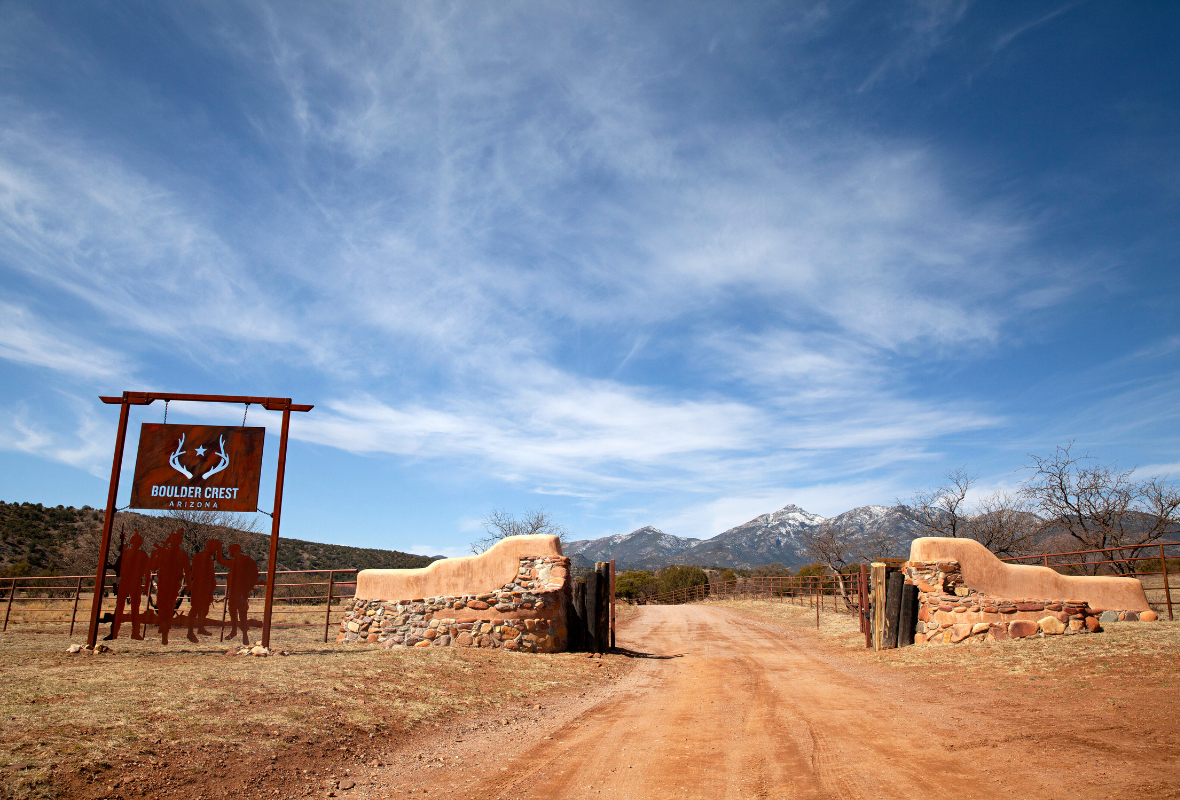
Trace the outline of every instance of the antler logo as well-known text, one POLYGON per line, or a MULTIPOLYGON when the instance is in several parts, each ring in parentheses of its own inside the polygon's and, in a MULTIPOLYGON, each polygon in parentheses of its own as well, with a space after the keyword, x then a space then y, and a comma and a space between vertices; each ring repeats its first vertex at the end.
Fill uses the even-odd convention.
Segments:
POLYGON ((182 434, 176 450, 170 455, 169 463, 172 467, 184 475, 188 479, 192 479, 192 473, 188 471, 185 467, 180 464, 178 457, 188 451, 181 450, 186 435, 182 434))
MULTIPOLYGON (((188 479, 192 480, 193 474, 180 461, 179 457, 187 452, 183 447, 186 435, 182 434, 178 442, 176 450, 170 455, 169 464, 188 479)), ((230 460, 225 448, 224 436, 219 436, 219 450, 217 454, 220 460, 218 464, 203 475, 200 479, 206 479, 228 467, 230 460)), ((198 448, 198 455, 203 454, 204 448, 198 448)))

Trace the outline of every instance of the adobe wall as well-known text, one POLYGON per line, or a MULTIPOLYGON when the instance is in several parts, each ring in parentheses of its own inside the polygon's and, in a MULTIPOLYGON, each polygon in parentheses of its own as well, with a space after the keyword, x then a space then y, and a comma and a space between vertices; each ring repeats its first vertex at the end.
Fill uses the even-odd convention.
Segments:
POLYGON ((1063 576, 1045 567, 1006 565, 976 541, 930 537, 916 540, 903 570, 906 582, 917 586, 919 607, 915 643, 946 644, 981 639, 993 641, 1037 635, 1082 634, 1101 632, 1103 621, 1155 621, 1158 617, 1148 606, 1141 584, 1137 579, 1063 576), (1126 604, 1122 606, 1098 605, 1095 600, 1126 604), (965 564, 948 554, 966 556, 965 564))
POLYGON ((964 584, 989 595, 1010 598, 1065 598, 1082 601, 1094 609, 1143 612, 1150 610, 1141 582, 1133 578, 1077 576, 1063 575, 1048 567, 1010 564, 1001 561, 980 543, 970 539, 925 537, 913 540, 909 558, 911 562, 955 561, 959 564, 964 584))
POLYGON ((567 614, 571 587, 569 558, 562 556, 557 536, 529 536, 504 539, 482 555, 437 561, 419 570, 364 570, 359 573, 356 596, 341 626, 337 642, 371 643, 384 646, 440 647, 447 646, 501 648, 525 652, 560 652, 568 648, 567 614))

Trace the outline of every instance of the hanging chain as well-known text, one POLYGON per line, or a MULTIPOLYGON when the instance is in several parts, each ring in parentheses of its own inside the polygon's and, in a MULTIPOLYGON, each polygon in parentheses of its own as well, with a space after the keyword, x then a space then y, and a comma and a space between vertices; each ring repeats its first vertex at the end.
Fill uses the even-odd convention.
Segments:
POLYGON ((242 426, 240 426, 244 428, 246 423, 246 419, 248 412, 248 410, 250 403, 245 403, 245 409, 243 417, 242 426))
POLYGON ((167 417, 169 400, 166 399, 165 403, 164 424, 168 423, 167 422, 167 417))

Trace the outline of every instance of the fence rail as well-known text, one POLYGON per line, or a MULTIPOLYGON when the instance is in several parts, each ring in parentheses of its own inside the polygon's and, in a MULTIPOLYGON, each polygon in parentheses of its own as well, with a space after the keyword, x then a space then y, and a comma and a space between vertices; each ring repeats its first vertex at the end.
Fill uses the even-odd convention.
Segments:
MULTIPOLYGON (((1136 578, 1142 583, 1149 604, 1155 611, 1167 614, 1169 620, 1174 620, 1176 600, 1171 596, 1180 574, 1180 543, 1156 543, 1107 548, 1035 554, 1000 559, 1004 562, 1048 567, 1066 575, 1098 575, 1136 578)), ((714 599, 782 599, 825 608, 830 603, 834 611, 857 612, 856 576, 852 575, 832 576, 755 577, 689 587, 640 598, 634 602, 653 604, 679 604, 714 599)))
MULTIPOLYGON (((73 635, 78 622, 88 620, 94 595, 95 576, 16 577, 0 579, 0 601, 5 605, 3 631, 11 624, 48 624, 69 622, 69 634, 73 635)), ((357 569, 338 569, 334 570, 277 570, 272 614, 277 618, 272 628, 319 627, 319 621, 276 621, 286 616, 301 615, 306 618, 323 612, 324 641, 328 640, 333 614, 341 613, 340 604, 355 595, 357 569)), ((217 581, 213 607, 205 627, 218 628, 223 639, 227 622, 226 572, 216 573, 217 581), (213 620, 214 612, 220 610, 220 623, 213 620)), ((117 581, 114 576, 108 576, 99 616, 115 611, 115 589, 117 581)), ((256 586, 251 595, 251 601, 264 601, 266 585, 262 583, 256 586)), ((148 588, 148 609, 154 608, 155 577, 153 572, 148 588)))
POLYGON ((830 605, 833 612, 856 614, 859 608, 857 589, 857 575, 836 575, 814 576, 754 577, 698 585, 638 598, 634 602, 641 604, 680 604, 710 600, 760 599, 774 600, 824 610, 830 605))
POLYGON ((1180 571, 1180 543, 1157 542, 1147 544, 1031 555, 1000 559, 1004 562, 1045 566, 1067 575, 1099 575, 1137 578, 1142 584, 1150 606, 1157 612, 1166 612, 1169 620, 1174 620, 1172 590, 1171 586, 1180 571))

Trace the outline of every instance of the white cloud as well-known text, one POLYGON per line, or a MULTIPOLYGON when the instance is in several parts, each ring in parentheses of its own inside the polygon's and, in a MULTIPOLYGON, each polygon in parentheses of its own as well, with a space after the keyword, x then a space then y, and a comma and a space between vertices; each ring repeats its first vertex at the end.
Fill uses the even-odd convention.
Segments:
POLYGON ((130 367, 121 355, 93 343, 86 343, 77 337, 55 329, 23 308, 0 301, 0 358, 61 372, 73 378, 90 379, 125 377, 130 373, 130 367))
POLYGON ((78 397, 66 397, 66 401, 74 422, 74 431, 62 431, 59 420, 50 420, 44 414, 36 415, 27 407, 19 405, 0 411, 0 442, 0 449, 16 450, 82 469, 97 477, 109 477, 110 461, 115 431, 113 422, 101 419, 94 411, 90 403, 78 397))

